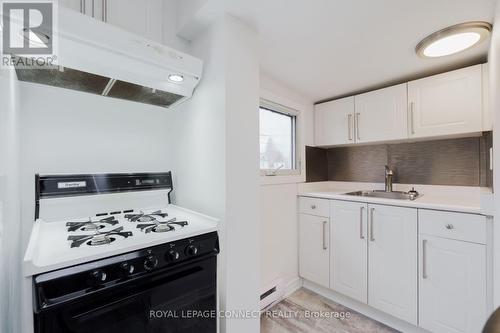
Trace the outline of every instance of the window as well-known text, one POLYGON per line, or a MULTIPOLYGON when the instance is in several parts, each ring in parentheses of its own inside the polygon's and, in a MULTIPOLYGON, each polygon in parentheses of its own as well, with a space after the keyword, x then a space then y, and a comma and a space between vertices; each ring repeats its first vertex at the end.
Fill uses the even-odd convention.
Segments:
POLYGON ((266 175, 287 174, 295 174, 299 173, 297 165, 297 138, 296 131, 297 113, 293 110, 287 108, 267 101, 261 101, 260 111, 260 168, 266 175))

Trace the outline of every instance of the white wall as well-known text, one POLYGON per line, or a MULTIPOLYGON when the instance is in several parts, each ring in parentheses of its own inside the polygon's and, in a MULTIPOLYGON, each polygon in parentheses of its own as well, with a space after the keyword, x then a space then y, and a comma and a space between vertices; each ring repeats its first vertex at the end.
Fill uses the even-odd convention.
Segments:
MULTIPOLYGON (((219 259, 220 310, 258 310, 260 281, 259 276, 260 261, 259 250, 259 200, 258 121, 259 75, 256 33, 237 20, 221 14, 218 19, 190 42, 190 53, 204 60, 203 78, 191 99, 179 106, 171 115, 169 127, 171 138, 167 145, 173 157, 172 162, 175 189, 173 199, 175 203, 221 219, 220 231, 221 251, 219 259)), ((259 319, 223 319, 220 323, 222 332, 256 332, 259 328, 259 319)))
POLYGON ((493 23, 493 32, 491 40, 491 46, 488 58, 489 60, 490 96, 490 102, 494 112, 494 129, 493 136, 494 158, 494 186, 495 192, 494 196, 496 212, 495 211, 494 232, 494 299, 495 307, 500 307, 500 152, 498 148, 500 145, 500 134, 498 128, 500 121, 500 0, 497 0, 495 19, 493 23))
MULTIPOLYGON (((258 112, 259 102, 259 62, 257 33, 249 27, 234 17, 225 15, 226 31, 226 171, 226 224, 225 228, 226 262, 225 282, 226 294, 226 309, 236 310, 259 311, 260 283, 259 279, 261 242, 258 222, 260 214, 259 189, 259 116, 258 112)), ((243 320, 233 319, 225 321, 225 332, 251 333, 259 332, 260 322, 258 317, 243 320)))
POLYGON ((177 26, 180 18, 178 14, 180 9, 179 7, 183 4, 177 0, 162 0, 163 4, 163 10, 159 13, 162 26, 162 40, 163 44, 174 48, 187 53, 190 49, 190 42, 187 40, 182 38, 177 35, 177 26))
POLYGON ((36 173, 92 173, 125 172, 170 171, 172 156, 167 144, 170 140, 171 119, 173 112, 163 108, 98 96, 74 91, 27 83, 20 83, 21 141, 21 164, 22 216, 25 229, 24 235, 25 244, 33 223, 34 205, 34 177, 36 173))
MULTIPOLYGON (((259 290, 260 247, 258 228, 259 209, 258 188, 259 174, 258 163, 258 121, 259 75, 256 39, 256 33, 234 18, 222 15, 191 42, 192 53, 205 61, 203 79, 196 91, 194 98, 181 105, 174 116, 173 124, 175 143, 173 149, 175 158, 174 165, 174 175, 177 188, 174 199, 177 204, 220 218, 221 253, 219 257, 220 310, 258 310, 259 290)), ((259 318, 241 319, 223 319, 220 323, 222 332, 255 332, 259 330, 259 318)))
POLYGON ((280 280, 284 286, 286 294, 299 287, 298 266, 298 232, 297 209, 297 183, 305 181, 305 157, 304 146, 313 144, 313 103, 305 97, 263 74, 260 81, 261 97, 294 109, 300 112, 299 119, 299 126, 301 141, 302 174, 298 176, 281 176, 266 178, 262 176, 260 193, 261 197, 261 237, 262 241, 261 264, 261 284, 262 292, 276 281, 280 280))
POLYGON ((0 332, 20 332, 20 318, 21 268, 20 264, 22 252, 20 215, 19 208, 19 179, 18 175, 19 163, 18 98, 17 84, 14 71, 0 70, 0 99, 2 103, 0 110, 0 268, 0 332))

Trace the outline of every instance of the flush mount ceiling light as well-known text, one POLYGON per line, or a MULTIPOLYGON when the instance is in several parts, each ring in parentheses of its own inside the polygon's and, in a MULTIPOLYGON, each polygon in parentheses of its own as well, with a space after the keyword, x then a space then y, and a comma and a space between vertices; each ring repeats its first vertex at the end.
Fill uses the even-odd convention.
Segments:
POLYGON ((416 52, 420 57, 427 58, 435 58, 454 54, 465 50, 484 41, 489 37, 492 27, 490 23, 479 21, 469 22, 459 24, 443 29, 432 34, 423 39, 416 47, 416 52))
POLYGON ((182 82, 184 79, 184 77, 182 75, 178 74, 172 74, 168 76, 168 79, 173 82, 178 83, 182 82))

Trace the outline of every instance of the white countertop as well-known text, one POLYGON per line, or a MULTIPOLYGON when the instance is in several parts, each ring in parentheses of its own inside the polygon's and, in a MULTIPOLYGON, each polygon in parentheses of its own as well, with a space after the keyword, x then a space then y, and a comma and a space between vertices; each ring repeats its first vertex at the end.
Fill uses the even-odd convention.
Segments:
POLYGON ((366 197, 346 195, 345 193, 361 190, 383 189, 383 184, 360 183, 336 182, 324 182, 318 183, 302 184, 299 188, 298 195, 301 196, 341 200, 379 204, 408 207, 439 210, 488 215, 484 211, 481 204, 486 192, 491 196, 491 190, 478 187, 446 186, 413 185, 408 185, 394 184, 394 191, 408 191, 413 186, 420 192, 421 196, 415 200, 403 200, 380 198, 366 197))

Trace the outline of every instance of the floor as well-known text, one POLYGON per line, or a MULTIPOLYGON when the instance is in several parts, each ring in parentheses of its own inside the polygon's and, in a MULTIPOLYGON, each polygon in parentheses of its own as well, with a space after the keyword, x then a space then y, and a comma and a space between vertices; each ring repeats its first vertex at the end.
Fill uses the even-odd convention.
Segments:
POLYGON ((355 311, 327 299, 311 291, 304 289, 300 289, 286 299, 266 311, 261 318, 261 333, 321 333, 325 332, 332 333, 393 333, 397 331, 377 321, 371 319, 355 311))

